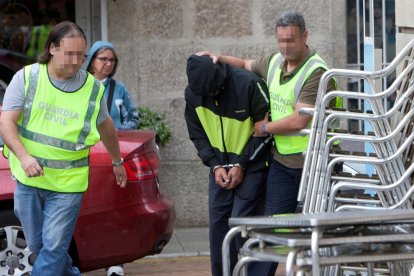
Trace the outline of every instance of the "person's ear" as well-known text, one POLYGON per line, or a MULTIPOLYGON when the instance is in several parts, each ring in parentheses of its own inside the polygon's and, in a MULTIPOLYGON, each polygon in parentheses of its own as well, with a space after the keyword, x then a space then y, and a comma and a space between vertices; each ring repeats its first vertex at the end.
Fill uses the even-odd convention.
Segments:
POLYGON ((56 50, 56 46, 52 43, 51 42, 49 49, 49 53, 53 56, 56 50))
POLYGON ((306 43, 308 36, 308 30, 305 30, 303 34, 303 38, 306 43))

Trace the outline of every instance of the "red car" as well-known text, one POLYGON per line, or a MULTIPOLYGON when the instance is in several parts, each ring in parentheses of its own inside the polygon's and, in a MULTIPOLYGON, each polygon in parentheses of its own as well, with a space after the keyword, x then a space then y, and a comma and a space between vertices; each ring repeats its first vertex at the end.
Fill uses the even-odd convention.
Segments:
MULTIPOLYGON (((116 184, 110 157, 101 142, 91 148, 89 186, 88 190, 84 195, 82 206, 75 230, 70 249, 70 254, 75 264, 83 272, 89 271, 135 260, 147 255, 159 253, 169 241, 172 234, 175 217, 173 201, 160 193, 159 187, 158 174, 160 167, 160 157, 158 148, 155 142, 155 133, 151 131, 137 130, 119 131, 120 148, 123 156, 128 177, 127 188, 121 189, 116 184)), ((11 175, 7 160, 0 156, 0 275, 21 275, 31 271, 34 257, 27 248, 22 229, 13 212, 13 193, 16 185, 11 175)))

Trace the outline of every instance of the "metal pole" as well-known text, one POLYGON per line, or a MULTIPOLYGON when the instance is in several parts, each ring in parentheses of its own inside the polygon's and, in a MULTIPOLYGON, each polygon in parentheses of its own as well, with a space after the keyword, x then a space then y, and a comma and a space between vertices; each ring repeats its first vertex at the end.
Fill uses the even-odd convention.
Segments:
POLYGON ((101 40, 108 41, 108 7, 107 0, 101 0, 100 10, 101 24, 101 40))
POLYGON ((369 3, 369 22, 370 36, 373 40, 374 50, 375 48, 375 39, 374 41, 375 36, 375 32, 374 17, 374 0, 370 0, 369 3))
MULTIPOLYGON (((385 0, 382 0, 382 64, 381 69, 385 68, 387 64, 387 38, 386 27, 387 29, 386 20, 386 9, 385 4, 386 6, 385 0)), ((387 78, 384 78, 383 81, 383 89, 384 91, 387 87, 387 78)), ((385 102, 385 105, 388 105, 387 104, 387 102, 385 102)), ((387 106, 386 107, 386 110, 388 110, 387 106)))
MULTIPOLYGON (((368 23, 366 17, 366 9, 365 5, 366 1, 364 1, 363 11, 364 37, 364 71, 375 72, 375 45, 374 22, 374 0, 369 0, 368 15, 368 23)), ((369 94, 373 93, 370 86, 367 81, 364 81, 364 93, 369 94)), ((367 122, 364 122, 364 134, 368 133, 369 131, 373 131, 372 125, 367 122)), ((364 147, 366 152, 374 152, 372 145, 366 142, 364 147)), ((368 175, 372 175, 374 172, 373 167, 366 165, 365 171, 368 175)), ((367 102, 369 101, 364 101, 364 111, 372 110, 372 106, 367 102)))
MULTIPOLYGON (((356 0, 356 11, 357 29, 357 33, 356 31, 357 37, 357 62, 358 66, 357 70, 363 70, 363 68, 361 68, 361 58, 361 49, 360 44, 361 46, 360 31, 361 27, 360 29, 361 24, 360 15, 361 11, 360 10, 360 1, 362 0, 356 0)), ((362 81, 358 80, 358 92, 362 92, 362 87, 361 82, 362 81)), ((361 121, 358 121, 358 130, 362 131, 363 127, 361 121)), ((358 109, 362 110, 362 101, 358 99, 358 109)))

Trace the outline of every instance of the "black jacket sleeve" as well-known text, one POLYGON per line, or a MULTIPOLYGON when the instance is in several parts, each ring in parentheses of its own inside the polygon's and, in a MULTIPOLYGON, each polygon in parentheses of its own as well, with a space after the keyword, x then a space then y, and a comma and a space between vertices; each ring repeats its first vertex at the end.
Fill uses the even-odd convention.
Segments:
MULTIPOLYGON (((204 165, 211 167, 209 168, 214 168, 214 166, 219 165, 219 161, 217 158, 213 148, 211 145, 198 117, 194 108, 189 101, 186 101, 185 114, 185 120, 186 120, 189 137, 195 146, 199 156, 202 161, 204 165)), ((186 90, 186 95, 188 92, 186 90)))
MULTIPOLYGON (((244 168, 248 168, 250 164, 258 162, 263 161, 263 165, 267 161, 270 156, 270 149, 272 141, 271 136, 263 137, 254 137, 252 135, 245 147, 241 155, 237 158, 237 163, 241 164, 244 168)), ((258 78, 254 78, 251 82, 248 93, 250 101, 250 115, 253 119, 253 123, 264 119, 265 115, 269 110, 269 96, 267 87, 265 83, 262 79, 258 78)))

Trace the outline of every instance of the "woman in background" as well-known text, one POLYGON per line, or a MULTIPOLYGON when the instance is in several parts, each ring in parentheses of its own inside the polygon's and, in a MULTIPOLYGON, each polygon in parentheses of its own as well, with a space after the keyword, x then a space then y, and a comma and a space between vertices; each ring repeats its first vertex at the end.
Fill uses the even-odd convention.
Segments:
POLYGON ((105 91, 104 95, 107 103, 109 113, 112 118, 117 129, 137 129, 139 122, 139 115, 137 110, 129 95, 129 93, 125 85, 121 82, 113 78, 116 72, 118 64, 118 59, 114 48, 111 43, 104 41, 97 41, 92 46, 87 59, 84 64, 84 68, 102 82, 105 87, 105 91))

